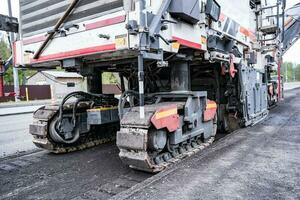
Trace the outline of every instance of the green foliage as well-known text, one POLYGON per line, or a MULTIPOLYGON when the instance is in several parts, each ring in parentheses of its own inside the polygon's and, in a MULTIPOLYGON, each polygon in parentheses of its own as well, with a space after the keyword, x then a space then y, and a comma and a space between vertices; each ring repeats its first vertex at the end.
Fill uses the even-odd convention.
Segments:
MULTIPOLYGON (((5 61, 10 57, 11 53, 11 52, 7 44, 8 43, 5 43, 2 39, 0 42, 0 59, 4 60, 5 61)), ((8 70, 7 70, 5 75, 4 76, 4 80, 5 84, 12 84, 10 83, 14 81, 11 81, 10 76, 12 76, 12 72, 11 65, 8 70)))
POLYGON ((0 42, 0 58, 4 60, 7 60, 9 57, 11 53, 7 44, 2 40, 0 42))
POLYGON ((118 81, 116 77, 115 77, 113 73, 109 72, 105 72, 103 73, 102 74, 102 83, 105 84, 114 84, 118 83, 118 81))
MULTIPOLYGON (((0 42, 0 58, 1 58, 6 61, 10 56, 11 55, 11 51, 7 43, 2 40, 0 42)), ((29 70, 18 70, 19 78, 19 84, 24 85, 26 80, 26 77, 30 76, 36 72, 29 70)), ((4 76, 4 81, 5 85, 13 85, 13 69, 10 65, 4 76)))
POLYGON ((281 71, 285 82, 287 82, 300 81, 300 64, 297 64, 297 65, 293 63, 289 62, 285 62, 282 67, 281 71))

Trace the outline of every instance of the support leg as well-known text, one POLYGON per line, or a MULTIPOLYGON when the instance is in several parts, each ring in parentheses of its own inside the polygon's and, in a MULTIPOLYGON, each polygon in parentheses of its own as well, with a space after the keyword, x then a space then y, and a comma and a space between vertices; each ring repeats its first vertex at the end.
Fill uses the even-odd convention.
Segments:
POLYGON ((102 73, 100 72, 101 73, 96 73, 92 75, 87 77, 87 86, 88 92, 96 94, 102 94, 103 90, 102 92, 102 73))

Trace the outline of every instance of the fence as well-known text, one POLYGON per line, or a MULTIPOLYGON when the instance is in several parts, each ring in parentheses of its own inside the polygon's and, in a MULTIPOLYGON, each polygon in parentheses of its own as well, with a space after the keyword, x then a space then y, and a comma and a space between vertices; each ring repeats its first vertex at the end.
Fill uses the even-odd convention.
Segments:
MULTIPOLYGON (((24 85, 20 86, 20 96, 21 100, 26 100, 26 87, 28 90, 28 100, 40 100, 51 99, 51 92, 50 85, 24 85)), ((14 90, 14 86, 10 85, 11 86, 4 86, 4 90, 5 94, 13 94, 14 90)), ((14 101, 14 96, 12 95, 13 96, 0 97, 0 102, 14 101)))
MULTIPOLYGON (((51 99, 51 89, 50 85, 23 85, 21 86, 20 87, 20 96, 21 100, 27 100, 26 97, 26 87, 28 90, 28 100, 40 100, 51 99)), ((104 84, 102 89, 104 94, 111 94, 120 95, 121 93, 120 86, 116 84, 104 84)), ((3 102, 14 101, 14 86, 4 86, 4 91, 6 95, 6 97, 0 97, 0 102, 3 102), (8 96, 9 93, 13 95, 8 96)))

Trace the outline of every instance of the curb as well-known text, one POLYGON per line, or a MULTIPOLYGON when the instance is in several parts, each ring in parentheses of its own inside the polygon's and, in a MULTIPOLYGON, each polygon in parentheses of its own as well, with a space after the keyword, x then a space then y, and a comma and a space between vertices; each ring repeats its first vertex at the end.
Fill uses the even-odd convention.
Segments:
POLYGON ((36 106, 31 106, 29 107, 31 108, 27 108, 30 106, 24 106, 23 105, 23 110, 21 106, 20 109, 14 109, 17 107, 9 108, 4 108, 0 108, 0 116, 4 116, 17 115, 33 113, 38 109, 44 105, 34 105, 36 106), (2 109, 2 113, 1 110, 1 109, 2 109), (25 108, 27 109, 24 109, 25 108))
POLYGON ((45 101, 43 102, 39 102, 25 103, 7 104, 1 105, 0 103, 0 109, 3 108, 11 108, 22 107, 37 106, 42 106, 47 104, 51 104, 51 102, 49 101, 45 101))
POLYGON ((29 111, 25 112, 22 112, 14 113, 0 114, 0 117, 7 116, 16 115, 29 114, 35 112, 33 111, 29 111))

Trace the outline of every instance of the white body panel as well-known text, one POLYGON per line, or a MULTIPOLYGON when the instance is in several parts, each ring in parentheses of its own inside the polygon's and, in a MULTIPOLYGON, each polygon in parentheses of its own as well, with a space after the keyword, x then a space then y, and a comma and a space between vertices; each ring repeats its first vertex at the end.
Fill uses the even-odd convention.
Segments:
POLYGON ((72 28, 67 34, 67 36, 63 36, 57 35, 44 50, 39 59, 35 60, 32 59, 34 53, 25 53, 29 51, 33 52, 37 50, 46 37, 45 33, 26 38, 16 43, 17 50, 16 59, 16 65, 24 65, 34 63, 65 59, 63 58, 76 57, 94 54, 105 51, 114 51, 117 49, 121 49, 128 48, 127 41, 127 31, 125 27, 127 21, 125 11, 120 11, 102 17, 80 23, 79 24, 79 29, 72 28), (124 39, 123 44, 116 40, 121 34, 124 39), (110 39, 101 38, 100 39, 99 34, 108 35, 110 39))
MULTIPOLYGON (((22 39, 15 44, 15 59, 16 65, 28 65, 45 62, 61 60, 66 58, 81 57, 85 57, 89 55, 97 55, 106 52, 115 52, 121 50, 135 50, 140 42, 138 35, 129 35, 126 26, 129 20, 134 20, 138 21, 138 16, 139 10, 135 8, 135 11, 128 13, 124 11, 119 11, 86 21, 79 23, 79 29, 73 28, 66 32, 67 36, 63 37, 58 35, 52 40, 42 53, 39 59, 33 60, 33 54, 39 47, 45 39, 45 33, 22 39), (99 34, 109 36, 109 38, 100 38, 99 34)), ((167 18, 178 23, 176 24, 168 24, 168 29, 159 33, 167 40, 175 39, 178 42, 171 45, 165 44, 160 38, 160 48, 168 52, 172 52, 176 53, 181 45, 201 51, 207 51, 207 39, 209 34, 216 31, 228 36, 237 41, 237 46, 242 53, 245 47, 251 50, 256 43, 256 26, 254 10, 249 7, 249 1, 231 0, 216 0, 221 6, 221 14, 219 22, 213 22, 210 29, 207 25, 207 19, 204 13, 201 14, 201 19, 197 24, 193 25, 174 19, 168 13, 167 18)), ((156 14, 161 5, 162 0, 147 0, 145 12, 150 12, 156 14)), ((257 54, 258 63, 254 67, 263 69, 264 65, 263 55, 257 54)), ((119 58, 126 58, 127 54, 118 53, 119 58)), ((203 11, 204 7, 199 9, 203 11)), ((138 8, 137 4, 135 7, 138 8)), ((205 0, 200 1, 205 2, 205 0)))

